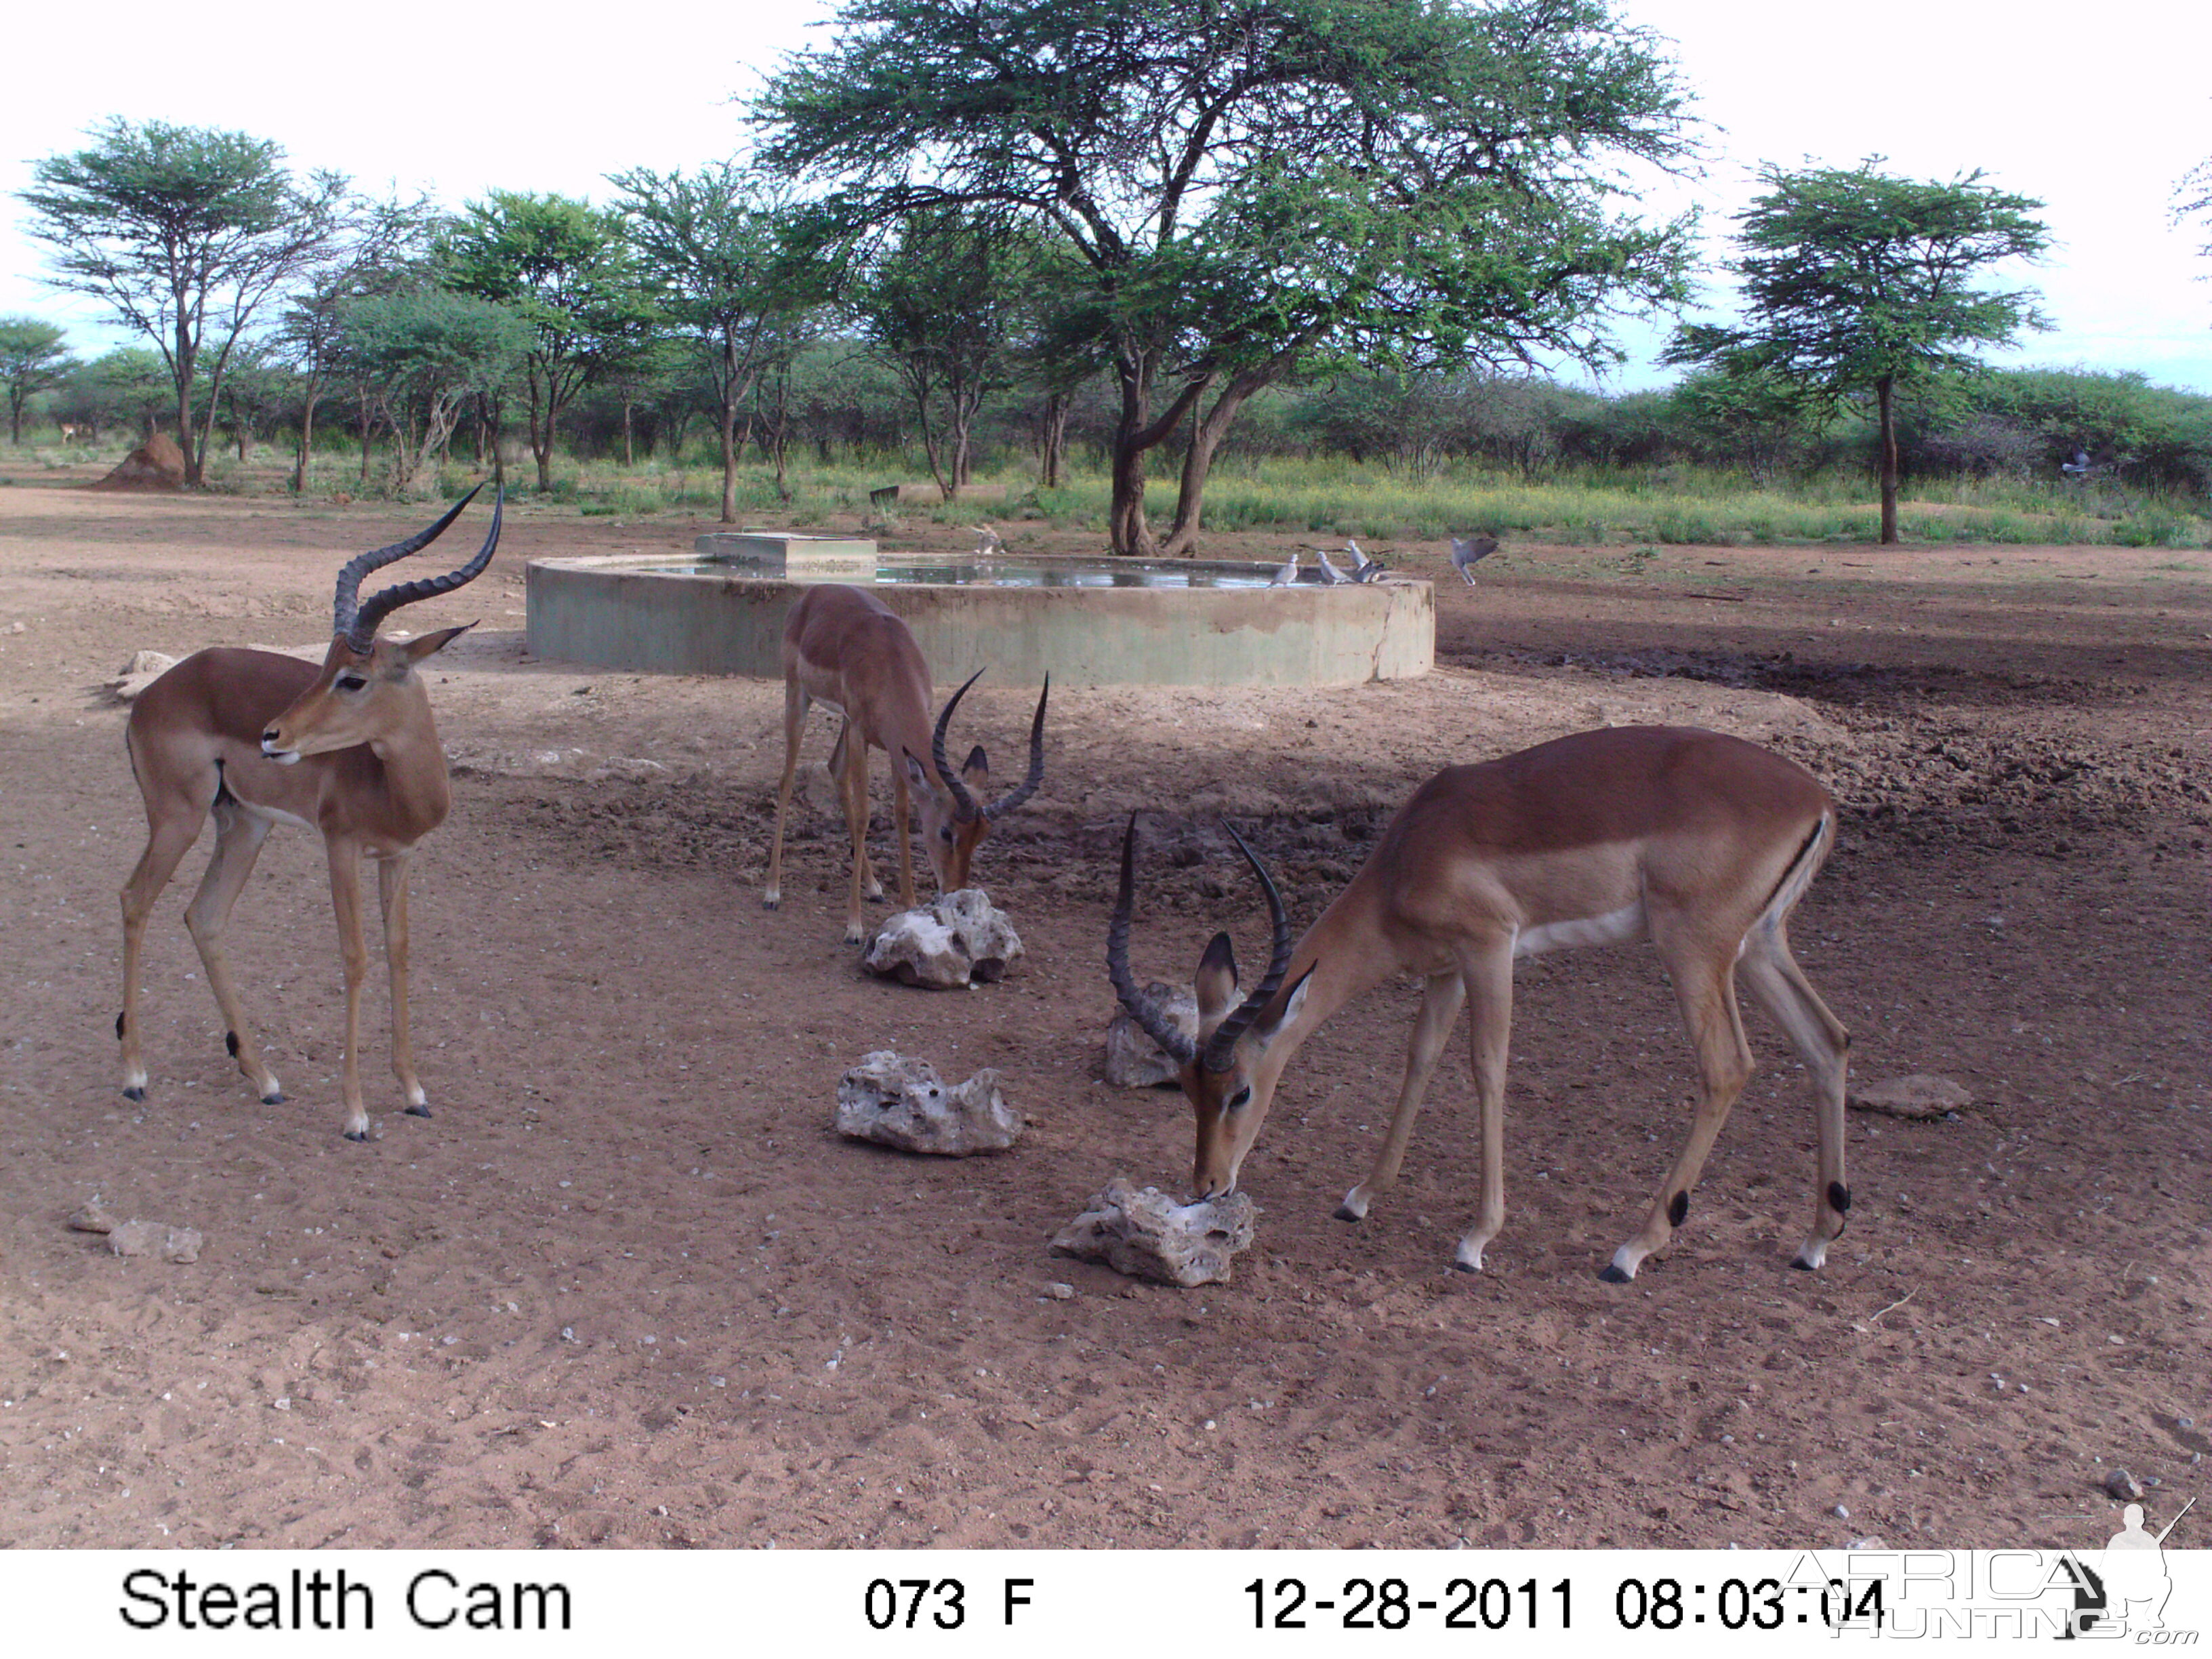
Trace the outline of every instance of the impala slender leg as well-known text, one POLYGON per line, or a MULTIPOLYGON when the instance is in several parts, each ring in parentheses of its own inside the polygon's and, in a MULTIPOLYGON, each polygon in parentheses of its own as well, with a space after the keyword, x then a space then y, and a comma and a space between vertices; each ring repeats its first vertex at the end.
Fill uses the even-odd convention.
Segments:
POLYGON ((1632 1280, 1645 1256, 1665 1246, 1686 1215, 1690 1193, 1733 1106, 1753 1072, 1753 1062, 1735 999, 1732 971, 1736 943, 1673 936, 1662 925, 1654 925, 1653 936, 1676 991, 1678 1006, 1699 1067, 1699 1089, 1690 1128, 1676 1161, 1661 1186, 1642 1229, 1618 1249, 1600 1278, 1615 1283, 1632 1280))
POLYGON ((848 732, 852 739, 846 746, 845 804, 853 846, 853 866, 845 942, 860 943, 865 937, 864 896, 880 896, 882 890, 869 865, 866 845, 868 815, 866 741, 848 732))
POLYGON ((332 840, 326 844, 333 903, 339 937, 345 984, 345 1031, 343 1065, 343 1088, 346 1110, 344 1133, 348 1139, 365 1142, 368 1138, 368 1123, 361 1083, 359 1060, 362 991, 368 964, 359 879, 359 850, 353 842, 332 840))
POLYGON ((911 795, 906 769, 901 757, 894 757, 891 772, 894 786, 895 823, 898 852, 901 903, 903 909, 913 910, 917 905, 911 845, 911 795))
POLYGON ((411 1044, 409 992, 410 942, 408 901, 410 864, 408 854, 401 852, 378 860, 380 892, 390 993, 393 1069, 406 1103, 406 1114, 428 1118, 431 1114, 416 1069, 411 1044))
POLYGON ((1462 957, 1460 975, 1470 1007, 1471 1063, 1479 1103, 1482 1187, 1477 1220, 1459 1243, 1454 1264, 1465 1272, 1480 1272, 1486 1244, 1501 1231, 1506 1216, 1504 1185, 1504 1109, 1513 1002, 1512 941, 1510 934, 1462 957))
POLYGON ((762 907, 771 911, 780 905, 780 873, 786 823, 793 790, 800 742, 810 699, 795 682, 787 682, 785 720, 786 757, 779 787, 777 810, 771 852, 762 907))
POLYGON ((219 795, 211 811, 217 829, 216 848, 185 917, 225 1023, 228 1049, 264 1104, 281 1104, 284 1099, 278 1080, 261 1059, 258 1042, 244 1010, 223 946, 223 936, 233 906, 251 873, 271 827, 270 821, 243 810, 228 793, 219 795))
POLYGON ((863 895, 868 900, 880 900, 884 895, 866 843, 870 816, 867 744, 858 736, 848 719, 840 735, 832 762, 834 770, 842 757, 851 780, 851 793, 846 806, 848 825, 857 820, 863 895))
POLYGON ((1815 1107, 1819 1147, 1813 1227, 1792 1265, 1809 1270, 1821 1267, 1829 1244, 1843 1232, 1851 1199, 1845 1167, 1845 1101, 1850 1036, 1804 976, 1790 950, 1784 927, 1755 928, 1740 964, 1753 998, 1782 1025, 1804 1063, 1815 1107))
POLYGON ((143 939, 150 913, 180 860, 197 839, 208 809, 206 801, 186 801, 179 792, 158 807, 149 799, 149 841, 119 896, 124 938, 122 1006, 117 1022, 125 1095, 134 1101, 144 1099, 148 1080, 140 1033, 139 996, 143 968, 143 939))
POLYGON ((1398 1102, 1383 1146, 1366 1180, 1351 1190, 1334 1214, 1340 1219, 1353 1223, 1365 1218, 1371 1200, 1391 1187, 1399 1172, 1426 1089, 1466 998, 1463 981, 1457 971, 1431 975, 1425 981, 1423 1002, 1410 1038, 1407 1066, 1398 1102))

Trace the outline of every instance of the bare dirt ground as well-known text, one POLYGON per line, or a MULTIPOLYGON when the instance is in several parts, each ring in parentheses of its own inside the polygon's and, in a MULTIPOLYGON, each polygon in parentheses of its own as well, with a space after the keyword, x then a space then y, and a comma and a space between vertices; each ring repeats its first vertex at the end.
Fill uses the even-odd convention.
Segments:
MULTIPOLYGON (((399 1115, 374 974, 365 1059, 378 1139, 339 1138, 339 977, 319 846, 280 831, 239 908, 232 950, 290 1103, 263 1108, 235 1072, 180 917, 194 856, 149 931, 148 1101, 118 1093, 117 891, 143 836, 107 679, 133 649, 324 642, 336 564, 421 522, 420 509, 86 495, 33 474, 0 491, 0 1543, 18 1546, 1692 1546, 2095 1544, 2116 1528, 2102 1480, 2118 1464, 2147 1482, 2153 1527, 2212 1482, 2207 837, 2212 837, 2212 556, 2126 550, 1579 549, 1514 544, 1466 588, 1432 545, 1379 550, 1440 583, 1440 668, 1422 682, 1316 694, 1055 690, 1046 787, 977 860, 1030 951, 1006 983, 943 996, 866 981, 840 939, 843 875, 835 820, 803 812, 777 915, 757 908, 781 743, 777 686, 577 671, 524 652, 522 564, 534 555, 687 546, 696 525, 513 511, 498 563, 472 590, 407 613, 410 627, 483 617, 433 676, 457 802, 416 861, 416 1024, 435 1117, 399 1115), (1103 937, 1121 815, 1148 813, 1139 974, 1184 975, 1217 926, 1264 950, 1264 912, 1214 824, 1224 811, 1255 830, 1302 921, 1356 868, 1381 819, 1431 771, 1595 724, 1693 721, 1768 741, 1829 780, 1846 807, 1841 848, 1798 915, 1799 955, 1853 1035, 1858 1077, 1947 1073, 1978 1103, 1935 1123, 1851 1115, 1852 1227, 1817 1276, 1786 1267, 1809 1212, 1812 1120, 1787 1046, 1753 1015, 1761 1070, 1727 1128, 1676 1243, 1626 1288, 1594 1275, 1638 1220, 1684 1127, 1690 1060, 1654 957, 1642 945, 1538 958, 1524 966, 1509 1116, 1509 1223, 1477 1279, 1449 1270, 1478 1182, 1464 1063, 1443 1068, 1400 1187, 1357 1229, 1330 1218, 1385 1125, 1419 990, 1391 986, 1349 1008, 1302 1052, 1244 1176, 1261 1232, 1229 1285, 1178 1292, 1048 1255, 1045 1241, 1116 1172, 1179 1190, 1190 1152, 1181 1097, 1102 1083, 1103 937), (838 1141, 828 1122, 840 1073, 879 1047, 925 1056, 953 1079, 988 1063, 1033 1127, 1010 1156, 927 1162, 838 1141), (196 1264, 120 1259, 64 1219, 95 1194, 114 1212, 202 1230, 196 1264)), ((1018 748, 1028 698, 1014 688, 975 694, 960 733, 1018 748)), ((1095 538, 1009 526, 1015 548, 1088 550, 1095 538)), ((1218 537, 1209 552, 1280 559, 1287 538, 1218 537)))

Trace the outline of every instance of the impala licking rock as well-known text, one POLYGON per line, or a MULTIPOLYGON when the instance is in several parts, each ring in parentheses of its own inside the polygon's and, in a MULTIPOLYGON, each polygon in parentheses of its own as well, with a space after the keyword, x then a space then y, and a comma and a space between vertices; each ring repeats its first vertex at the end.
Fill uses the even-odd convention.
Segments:
POLYGON ((908 626, 872 594, 847 584, 825 583, 810 586, 791 610, 783 639, 786 756, 763 905, 772 911, 779 907, 784 830, 807 710, 819 702, 843 720, 828 768, 836 780, 852 843, 852 869, 845 940, 860 944, 866 936, 862 901, 883 896, 867 853, 869 748, 883 749, 891 757, 902 908, 916 908, 910 845, 910 794, 919 798, 924 842, 942 894, 966 889, 974 853, 995 821, 1021 806, 1038 787, 1043 776, 1043 726, 1049 691, 1048 675, 1032 721, 1029 772, 1024 781, 997 801, 982 805, 971 792, 988 786, 988 759, 981 745, 972 750, 958 775, 949 769, 945 737, 954 710, 982 670, 955 692, 932 726, 928 710, 934 697, 928 667, 908 626), (927 748, 936 776, 924 770, 919 756, 927 748))
POLYGON ((1641 1230, 1616 1251, 1600 1277, 1625 1283, 1686 1219, 1691 1188, 1753 1067, 1735 996, 1735 973, 1789 1036, 1805 1065, 1815 1108, 1819 1150, 1813 1225, 1793 1264, 1817 1269, 1845 1224, 1844 1115, 1848 1035, 1808 981, 1790 953, 1785 924, 1835 843, 1836 807, 1825 787, 1791 761, 1736 738, 1687 727, 1622 727, 1579 733, 1481 764, 1448 768, 1419 788, 1382 832, 1366 865, 1294 947, 1290 921, 1269 872, 1232 829, 1230 833, 1261 884, 1274 926, 1270 963, 1258 987, 1243 995, 1227 933, 1213 938, 1194 977, 1200 1029, 1194 1040, 1133 984, 1127 952, 1133 901, 1134 815, 1125 838, 1119 892, 1109 931, 1109 973, 1121 1004, 1175 1059, 1196 1118, 1195 1187, 1201 1200, 1232 1191, 1291 1055, 1340 1007, 1391 976, 1420 975, 1425 987, 1391 1125, 1370 1175, 1339 1206, 1339 1218, 1357 1222, 1395 1179, 1427 1084, 1463 1004, 1471 1006, 1472 1061, 1480 1107, 1482 1188, 1476 1222, 1459 1243, 1455 1265, 1474 1273, 1504 1222, 1504 1097, 1516 958, 1553 950, 1650 939, 1665 965, 1698 1062, 1699 1088, 1689 1134, 1641 1230))

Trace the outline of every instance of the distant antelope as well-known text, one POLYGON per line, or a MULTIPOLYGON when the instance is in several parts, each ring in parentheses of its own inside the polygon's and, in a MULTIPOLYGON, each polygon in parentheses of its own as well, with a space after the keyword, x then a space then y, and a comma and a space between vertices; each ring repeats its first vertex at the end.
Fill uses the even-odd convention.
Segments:
POLYGON ((406 541, 355 557, 337 577, 331 642, 321 667, 273 653, 221 647, 194 653, 147 687, 132 704, 125 739, 149 823, 149 842, 121 894, 124 934, 123 1009, 116 1023, 127 1097, 143 1100, 147 1086, 138 1012, 143 936, 152 906, 210 816, 216 823, 216 847, 185 917, 227 1025, 226 1048, 267 1105, 284 1099, 277 1079, 263 1061, 233 981, 222 935, 270 830, 279 823, 319 830, 325 840, 345 980, 344 1135, 366 1141, 369 1127, 359 1074, 361 990, 368 963, 358 873, 363 855, 376 862, 391 993, 393 1066, 410 1115, 430 1115, 414 1061, 408 1025, 408 859, 417 842, 443 822, 451 804, 447 769, 419 665, 474 623, 398 641, 377 637, 378 623, 396 608, 456 589, 475 578, 490 561, 499 538, 502 502, 497 500, 485 543, 471 561, 450 574, 401 584, 359 599, 364 575, 424 548, 459 516, 474 490, 429 528, 406 541))
POLYGON ((988 757, 980 745, 972 750, 959 775, 947 765, 945 739, 953 712, 981 670, 954 694, 932 726, 928 710, 934 696, 927 665, 907 625, 871 593, 845 584, 809 586, 788 616, 783 642, 786 754, 763 908, 778 908, 784 830, 806 714, 817 701, 840 714, 844 721, 830 760, 851 838, 853 866, 845 939, 854 944, 864 938, 863 898, 882 896, 867 852, 869 748, 881 748, 891 757, 902 905, 916 905, 910 846, 909 793, 920 798, 924 843, 943 892, 966 886, 972 857, 994 821, 1020 807, 1040 785, 1043 774, 1043 726, 1049 691, 1048 675, 1032 721, 1029 772, 1024 781, 1000 799, 982 805, 971 793, 989 784, 988 757), (924 769, 919 756, 927 749, 936 778, 924 769))

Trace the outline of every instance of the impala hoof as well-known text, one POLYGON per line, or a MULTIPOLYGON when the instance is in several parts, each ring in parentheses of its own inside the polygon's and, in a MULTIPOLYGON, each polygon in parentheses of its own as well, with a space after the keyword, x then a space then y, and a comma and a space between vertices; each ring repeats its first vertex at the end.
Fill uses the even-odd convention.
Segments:
POLYGON ((431 1117, 432 1114, 427 1103, 418 1103, 407 1106, 404 1109, 404 1115, 427 1119, 431 1117))
POLYGON ((1455 1271, 1471 1275, 1479 1275, 1481 1271, 1480 1263, 1471 1263, 1455 1258, 1451 1265, 1455 1271))
POLYGON ((126 1086, 122 1092, 126 1099, 135 1102, 143 1102, 146 1097, 146 1090, 141 1086, 126 1086))
POLYGON ((1615 1284, 1626 1284, 1632 1281, 1632 1274, 1621 1269, 1618 1265, 1609 1262, 1597 1275, 1602 1282, 1615 1284))
POLYGON ((343 1138, 350 1141, 360 1143, 367 1143, 370 1138, 367 1131, 347 1130, 343 1133, 343 1138))
POLYGON ((1334 1218, 1342 1222, 1356 1224, 1364 1220, 1364 1212, 1353 1206, 1348 1200, 1340 1204, 1334 1212, 1334 1218))
POLYGON ((762 902, 762 908, 768 911, 774 911, 779 908, 780 900, 775 897, 764 897, 762 902))
POLYGON ((1790 1265, 1795 1269, 1809 1272, 1816 1271, 1820 1264, 1806 1260, 1802 1255, 1792 1258, 1790 1265))
POLYGON ((286 1104, 287 1097, 281 1091, 273 1091, 260 1096, 260 1103, 270 1106, 286 1104))

